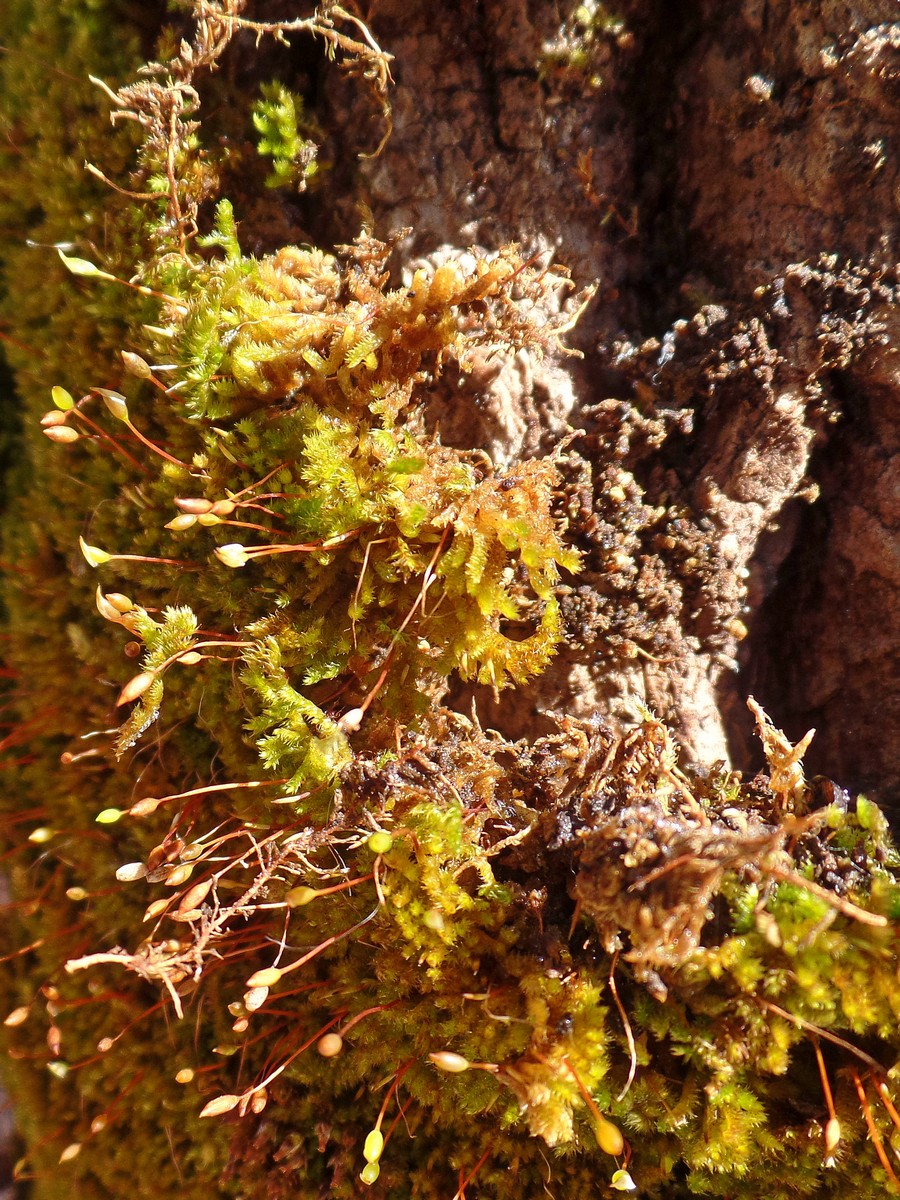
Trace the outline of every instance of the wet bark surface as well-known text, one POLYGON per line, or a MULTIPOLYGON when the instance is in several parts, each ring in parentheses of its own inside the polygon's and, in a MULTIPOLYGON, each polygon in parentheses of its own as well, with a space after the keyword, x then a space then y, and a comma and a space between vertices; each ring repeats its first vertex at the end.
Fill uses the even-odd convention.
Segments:
MULTIPOLYGON (((900 389, 896 343, 900 25, 893 2, 682 4, 631 2, 612 9, 521 0, 439 5, 382 0, 370 15, 375 35, 394 56, 394 133, 380 157, 362 161, 354 188, 362 186, 380 232, 411 227, 400 249, 405 262, 516 242, 570 269, 576 290, 594 282, 598 292, 569 339, 582 359, 489 361, 446 381, 432 403, 432 418, 448 442, 483 446, 501 461, 548 451, 569 429, 577 432, 562 460, 568 486, 560 504, 585 555, 584 572, 565 585, 566 645, 554 668, 518 700, 479 695, 479 712, 511 734, 543 730, 546 711, 599 712, 626 726, 640 704, 674 725, 687 758, 755 767, 760 758, 742 700, 751 691, 793 738, 817 726, 810 765, 890 804, 900 793, 898 565, 897 437, 893 417, 900 389)), ((358 94, 329 78, 323 92, 338 163, 378 143, 378 124, 358 94)), ((337 200, 331 218, 352 228, 351 203, 337 200)))

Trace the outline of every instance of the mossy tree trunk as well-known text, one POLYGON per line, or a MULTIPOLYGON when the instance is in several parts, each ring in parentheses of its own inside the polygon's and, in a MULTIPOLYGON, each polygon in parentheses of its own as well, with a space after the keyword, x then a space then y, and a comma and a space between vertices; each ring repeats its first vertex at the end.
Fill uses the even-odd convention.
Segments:
MULTIPOLYGON (((359 16, 391 59, 391 137, 370 91, 327 62, 314 38, 286 47, 243 30, 199 85, 201 145, 132 175, 135 137, 107 134, 107 98, 85 76, 121 86, 153 49, 164 6, 61 0, 49 18, 33 0, 14 0, 3 84, 7 94, 3 335, 30 433, 12 450, 7 590, 16 792, 3 802, 13 914, 1 948, 28 967, 4 983, 12 1080, 38 1198, 136 1196, 353 1197, 448 1199, 453 1191, 579 1200, 608 1185, 658 1198, 846 1195, 860 1153, 866 1198, 891 1178, 867 1137, 877 1088, 884 1140, 900 1135, 891 1104, 900 860, 873 805, 805 784, 789 744, 761 722, 770 777, 741 781, 765 764, 745 702, 752 694, 795 742, 816 725, 806 767, 891 806, 900 787, 897 432, 900 31, 894 0, 831 3, 508 0, 376 0, 359 16), (303 94, 325 182, 299 190, 267 188, 248 112, 274 78, 303 94), (218 207, 214 244, 198 250, 172 215, 83 173, 87 157, 119 187, 195 190, 202 232, 218 207), (65 273, 53 244, 164 289, 140 300, 65 273), (109 726, 121 717, 124 657, 145 654, 116 761, 109 726), (59 407, 38 430, 50 386, 71 386, 102 440, 59 407), (321 253, 358 237, 362 212, 374 236, 397 241, 388 281, 373 237, 338 260, 321 253), (123 396, 125 389, 135 421, 160 440, 155 452, 122 433, 123 396), (534 676, 558 637, 557 657, 520 688, 498 691, 472 678, 534 676), (93 538, 180 571, 117 562, 93 538), (166 672, 165 716, 131 758, 131 744, 156 717, 166 672), (383 1116, 414 1136, 378 1144, 383 1116), (204 1103, 235 1123, 196 1119, 204 1103), (204 376, 198 344, 220 355, 204 376)), ((297 4, 227 0, 192 9, 290 22, 297 4)), ((179 53, 195 24, 187 14, 159 57, 179 53)))
MULTIPOLYGON (((373 24, 395 58, 394 133, 382 155, 360 170, 378 228, 412 227, 405 253, 431 256, 514 240, 569 267, 578 285, 599 281, 599 292, 572 337, 584 359, 487 365, 435 400, 431 415, 446 437, 514 457, 550 447, 568 424, 577 429, 569 478, 593 483, 574 523, 590 553, 569 605, 568 653, 517 702, 507 696, 489 715, 512 733, 538 728, 537 709, 628 714, 635 697, 676 726, 688 758, 758 766, 743 698, 754 693, 795 739, 815 725, 811 768, 891 801, 900 786, 897 585, 897 234, 900 221, 897 102, 900 85, 900 32, 891 0, 851 4, 743 3, 582 5, 504 0, 448 5, 380 0, 373 24), (633 542, 623 550, 603 538, 612 457, 635 477, 642 491, 633 542), (666 412, 651 431, 636 414, 666 412)), ((372 145, 346 91, 326 89, 335 147, 372 145)))

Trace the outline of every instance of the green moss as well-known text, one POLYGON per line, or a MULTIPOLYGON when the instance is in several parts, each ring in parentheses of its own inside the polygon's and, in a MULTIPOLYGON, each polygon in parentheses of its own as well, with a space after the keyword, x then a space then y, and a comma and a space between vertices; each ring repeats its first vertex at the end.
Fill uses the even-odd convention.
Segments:
MULTIPOLYGON (((634 1180, 643 1196, 879 1196, 886 1186, 859 1092, 885 1142, 898 1138, 889 1107, 898 1042, 898 858, 880 812, 865 800, 814 812, 795 749, 759 715, 770 785, 722 771, 682 775, 668 731, 648 716, 629 736, 570 719, 534 744, 511 744, 442 704, 452 677, 509 687, 528 683, 558 646, 560 581, 580 566, 564 529, 559 464, 549 457, 497 469, 483 453, 448 449, 425 429, 424 401, 445 363, 480 352, 553 347, 556 333, 526 318, 543 282, 514 249, 415 273, 407 287, 390 287, 387 247, 365 229, 353 246, 331 251, 289 245, 257 258, 241 250, 240 203, 223 199, 192 108, 167 132, 153 124, 154 103, 183 96, 226 51, 200 33, 195 52, 118 96, 147 121, 132 190, 159 193, 143 206, 75 172, 76 156, 126 159, 127 139, 110 150, 96 91, 56 93, 51 117, 34 116, 39 73, 29 58, 3 60, 22 159, 4 181, 2 203, 11 225, 99 267, 101 274, 70 274, 54 252, 7 251, 7 318, 41 357, 15 360, 30 455, 7 526, 8 658, 17 722, 7 742, 3 835, 11 892, 3 950, 25 969, 3 980, 9 1069, 37 1197, 224 1196, 444 1197, 469 1186, 483 1196, 591 1196, 634 1180), (828 1110, 817 1047, 843 1132, 825 1165, 828 1110), (47 216, 26 212, 22 198, 37 179, 47 188, 47 216), (40 426, 55 384, 75 398, 40 426)), ((130 54, 125 24, 107 46, 109 6, 62 7, 38 31, 30 6, 17 9, 20 42, 48 37, 69 74, 103 73, 130 54)))
POLYGON ((316 157, 318 148, 312 137, 318 136, 315 125, 304 119, 302 98, 292 93, 279 82, 262 85, 260 98, 254 106, 252 112, 253 125, 260 137, 257 146, 258 154, 272 158, 272 170, 264 182, 269 188, 293 187, 297 190, 306 190, 319 174, 320 167, 316 157))

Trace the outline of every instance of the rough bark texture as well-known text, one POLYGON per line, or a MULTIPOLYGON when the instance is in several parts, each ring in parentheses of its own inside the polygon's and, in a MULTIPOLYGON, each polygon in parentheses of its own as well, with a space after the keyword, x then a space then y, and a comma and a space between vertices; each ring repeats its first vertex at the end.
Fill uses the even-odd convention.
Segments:
MULTIPOLYGON (((586 357, 557 363, 489 365, 446 391, 433 414, 445 438, 511 456, 548 446, 568 424, 580 431, 569 458, 573 487, 592 474, 594 499, 579 511, 589 559, 569 604, 571 652, 514 711, 486 708, 512 732, 538 727, 538 710, 596 711, 598 704, 623 720, 635 698, 675 724, 689 758, 754 763, 743 696, 752 690, 794 737, 817 726, 811 764, 890 802, 900 782, 897 746, 896 471, 892 413, 897 397, 895 234, 899 207, 897 150, 900 35, 894 3, 686 5, 629 3, 580 23, 566 5, 514 1, 447 6, 386 0, 374 13, 374 28, 395 56, 394 133, 384 153, 361 168, 378 228, 412 227, 409 253, 434 256, 514 239, 569 266, 578 285, 599 281, 600 291, 573 336, 586 357), (617 469, 633 474, 644 491, 627 562, 613 562, 601 514, 617 469), (630 603, 658 617, 653 627, 620 627, 630 603), (636 428, 635 409, 658 413, 653 430, 636 428), (603 619, 614 595, 618 629, 603 619)), ((362 111, 344 112, 348 91, 328 88, 332 122, 360 138, 362 111)))

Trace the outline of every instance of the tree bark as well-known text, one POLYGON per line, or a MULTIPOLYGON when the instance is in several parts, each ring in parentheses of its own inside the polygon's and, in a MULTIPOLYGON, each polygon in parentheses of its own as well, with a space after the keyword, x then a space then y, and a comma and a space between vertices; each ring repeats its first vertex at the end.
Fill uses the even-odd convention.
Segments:
MULTIPOLYGON (((577 1154, 553 1156, 553 1194, 576 1197, 598 1180, 591 1135, 622 1175, 632 1158, 575 1072, 575 1050, 601 1077, 610 1058, 609 1113, 638 1081, 624 1112, 660 1129, 635 1145, 641 1187, 671 1197, 715 1187, 720 1195, 755 1195, 752 1156, 779 1135, 772 1195, 842 1187, 866 1134, 856 1097, 882 1084, 896 1042, 894 857, 876 811, 833 787, 831 817, 822 816, 786 741, 766 728, 769 777, 743 783, 716 764, 752 773, 765 761, 745 701, 753 695, 794 743, 816 726, 806 766, 891 807, 900 788, 898 473, 898 301, 900 24, 894 0, 831 3, 626 0, 613 10, 591 0, 372 0, 364 20, 392 60, 391 137, 370 94, 321 63, 321 45, 290 50, 242 32, 199 85, 204 131, 239 219, 241 264, 296 243, 331 247, 358 235, 361 205, 376 237, 397 236, 396 285, 416 270, 516 243, 548 272, 535 322, 566 323, 569 351, 471 356, 427 384, 426 423, 448 446, 484 450, 504 473, 484 473, 490 485, 515 487, 519 462, 552 455, 560 466, 555 515, 582 561, 556 588, 565 630, 552 666, 526 686, 502 692, 456 683, 425 737, 412 720, 343 762, 334 810, 303 827, 315 852, 337 831, 335 862, 375 908, 353 925, 350 883, 292 892, 341 897, 303 910, 291 932, 263 910, 293 907, 253 838, 295 814, 211 795, 272 780, 207 785, 237 766, 259 773, 237 683, 186 709, 148 758, 101 766, 81 738, 109 735, 121 663, 79 609, 95 582, 73 546, 128 502, 144 550, 173 525, 167 476, 122 485, 99 454, 96 512, 83 523, 82 482, 58 466, 38 432, 38 486, 19 469, 23 587, 11 588, 21 739, 35 755, 17 761, 33 813, 8 800, 11 920, 1 948, 7 958, 40 949, 26 983, 5 986, 25 1140, 53 1167, 81 1154, 44 1137, 65 1072, 33 1082, 24 1021, 46 1006, 48 1053, 60 1054, 56 982, 70 968, 128 966, 134 1011, 144 1013, 145 990, 202 1021, 145 1027, 148 1077, 123 1123, 124 1165, 87 1137, 79 1168, 108 1195, 133 1173, 149 1195, 158 1165, 195 1196, 217 1172, 230 1195, 357 1194, 386 1110, 358 1081, 384 1083, 379 1027, 397 1067, 388 1100, 415 1062, 421 1122, 378 1186, 394 1189, 409 1163, 416 1194, 440 1194, 457 1170, 460 1196, 486 1159, 472 1130, 505 1140, 480 1179, 500 1196, 516 1171, 528 1196, 546 1191, 544 1146, 578 1145, 577 1154), (183 943, 143 941, 142 906, 110 882, 160 884, 187 845, 163 804, 187 797, 187 825, 238 823, 260 861, 246 915, 209 993, 166 964, 183 943), (249 1024, 277 940, 295 967, 314 962, 274 1052, 257 1046, 261 1079, 287 1045, 270 1108, 234 1128, 199 1122, 201 1099, 225 1115, 245 1100, 192 1069, 201 1041, 228 1059, 249 1024), (247 131, 251 91, 272 75, 307 93, 331 168, 320 190, 260 193, 259 157, 247 131), (831 1069, 847 1130, 840 1177, 822 1160, 832 1109, 806 1096, 831 1069), (446 1062, 465 1075, 477 1122, 431 1083, 446 1062), (378 1013, 353 1039, 366 1060, 356 1077, 326 1042, 378 1013), (819 951, 809 1003, 794 963, 819 951), (189 1143, 203 1169, 186 1183, 176 1148, 189 1143), (507 1090, 505 1116, 476 1087, 499 1080, 507 1090), (115 894, 71 927, 68 907, 115 894), (346 1010, 323 990, 336 963, 346 1010), (309 1048, 310 1076, 280 1076, 309 1048), (737 1167, 728 1142, 747 1112, 737 1167), (781 987, 807 1018, 775 1005, 781 987), (429 809, 421 839, 406 815, 429 809), (57 767, 79 764, 80 793, 57 767), (540 1126, 558 1091, 558 1125, 540 1126), (159 1110, 184 1121, 175 1141, 159 1110), (846 956, 833 972, 823 939, 846 956)), ((4 311, 17 321, 17 385, 36 416, 51 384, 81 370, 95 393, 112 356, 141 347, 82 291, 60 316, 58 282, 28 290, 11 267, 4 311), (98 363, 71 354, 103 324, 98 363)), ((67 1053, 98 1072, 82 1113, 100 1111, 141 1077, 102 1021, 77 997, 84 1028, 63 1022, 67 1053)), ((101 198, 33 215, 21 194, 0 197, 44 249, 70 233, 111 267, 127 259, 128 224, 99 249, 101 198)), ((360 656, 325 703, 334 740, 368 736, 381 683, 340 711, 348 691, 381 666, 360 656)), ((33 96, 23 84, 14 153, 40 152, 37 181, 73 169, 75 135, 28 125, 33 96)), ((159 378, 140 419, 185 437, 177 404, 159 378)), ((298 399, 288 387, 253 410, 265 437, 298 399)), ((185 597, 164 569, 147 584, 153 613, 185 597)), ((261 0, 255 19, 292 20, 297 5, 261 0)), ((216 646, 241 638, 226 604, 216 646)), ((65 1178, 48 1170, 41 1197, 68 1194, 65 1178)), ((422 610, 448 525, 418 589, 422 610)), ((121 612, 101 589, 97 608, 115 625, 121 612)), ((115 180, 128 183, 128 153, 118 144, 115 180)), ((385 673, 418 597, 385 652, 385 673)), ((243 849, 235 861, 252 876, 256 857, 243 849)), ((276 543, 265 552, 331 547, 276 543)), ((187 886, 187 857, 170 886, 187 886)))
MULTIPOLYGON (((484 446, 501 459, 545 451, 569 427, 577 431, 567 461, 572 522, 587 557, 567 603, 569 652, 515 705, 480 699, 488 719, 514 734, 543 728, 542 711, 605 712, 625 725, 644 703, 673 725, 688 759, 750 767, 761 761, 742 700, 751 691, 795 739, 815 725, 811 766, 891 803, 900 782, 898 672, 896 446, 892 415, 898 397, 896 243, 900 179, 897 162, 900 28, 892 2, 816 5, 777 3, 587 5, 581 19, 561 4, 500 0, 449 6, 384 0, 373 13, 373 30, 394 56, 393 133, 382 154, 360 168, 378 229, 410 228, 403 255, 437 258, 512 240, 569 268, 577 287, 596 282, 600 290, 570 338, 584 358, 487 364, 442 390, 431 409, 446 441, 484 446), (624 541, 617 507, 622 486, 634 509, 624 541)), ((373 144, 360 99, 338 84, 328 85, 329 123, 343 152, 373 144)))

